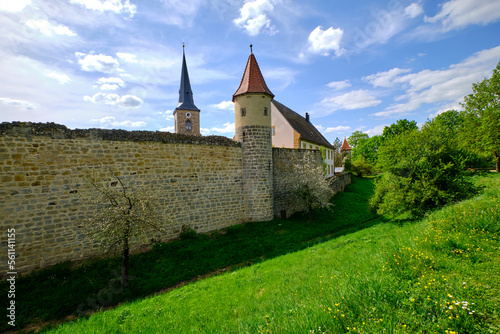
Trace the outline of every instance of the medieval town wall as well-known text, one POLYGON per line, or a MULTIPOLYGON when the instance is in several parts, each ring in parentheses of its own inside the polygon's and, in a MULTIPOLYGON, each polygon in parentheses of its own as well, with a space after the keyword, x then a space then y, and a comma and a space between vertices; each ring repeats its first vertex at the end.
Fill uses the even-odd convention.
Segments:
MULTIPOLYGON (((296 201, 291 195, 291 186, 289 176, 292 171, 294 163, 298 163, 303 159, 305 152, 313 152, 314 156, 314 160, 317 165, 321 166, 323 163, 320 150, 316 150, 281 148, 273 147, 273 177, 274 215, 277 217, 289 218, 293 213, 307 210, 303 203, 296 201)), ((347 173, 342 173, 328 178, 329 182, 334 194, 340 191, 344 191, 345 186, 351 183, 351 175, 347 173)))
MULTIPOLYGON (((147 189, 157 199, 159 212, 170 221, 163 236, 152 236, 134 243, 134 248, 154 240, 166 241, 177 237, 184 226, 200 232, 207 232, 248 221, 249 213, 246 208, 243 171, 244 161, 241 143, 219 136, 193 136, 160 132, 93 129, 81 130, 71 130, 62 125, 51 123, 14 123, 0 123, 0 261, 7 264, 7 231, 15 228, 16 246, 16 271, 21 273, 48 266, 67 260, 76 260, 99 254, 104 249, 89 240, 82 225, 85 220, 93 215, 95 208, 85 200, 84 195, 89 184, 83 176, 94 171, 103 172, 108 168, 119 174, 124 183, 135 189, 147 189)), ((266 201, 270 207, 254 205, 252 215, 268 216, 269 210, 279 217, 282 210, 286 210, 286 216, 307 209, 291 199, 285 178, 291 169, 293 161, 299 161, 308 150, 298 149, 272 148, 271 198, 266 201)), ((334 180, 333 187, 338 191, 351 181, 348 174, 334 180)), ((320 151, 313 151, 318 164, 322 163, 320 151)), ((266 169, 271 167, 266 160, 266 169)))
POLYGON ((242 222, 243 212, 242 175, 242 156, 240 144, 224 137, 211 137, 190 136, 158 132, 90 129, 92 130, 70 130, 63 126, 55 124, 27 123, 1 123, 0 128, 0 233, 2 237, 0 248, 0 261, 7 264, 7 230, 14 227, 16 239, 16 269, 20 273, 66 260, 74 260, 96 254, 99 248, 88 240, 82 228, 82 222, 91 215, 92 206, 85 203, 81 197, 86 181, 82 177, 93 169, 102 170, 104 165, 119 173, 125 182, 133 187, 148 189, 154 193, 162 214, 170 218, 171 224, 167 226, 167 233, 160 238, 167 240, 178 236, 183 225, 201 232, 218 229, 242 222))
POLYGON ((288 177, 292 171, 294 163, 298 163, 303 157, 306 152, 313 152, 315 161, 318 165, 322 165, 322 160, 320 150, 314 150, 282 148, 273 147, 273 162, 274 214, 276 216, 286 218, 290 217, 293 213, 303 211, 307 209, 301 202, 297 202, 291 195, 291 185, 288 177))

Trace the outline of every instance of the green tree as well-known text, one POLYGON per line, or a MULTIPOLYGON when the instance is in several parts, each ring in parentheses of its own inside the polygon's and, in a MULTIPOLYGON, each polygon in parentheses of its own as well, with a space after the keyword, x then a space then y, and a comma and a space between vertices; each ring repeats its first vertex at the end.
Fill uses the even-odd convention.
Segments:
POLYGON ((161 233, 166 223, 165 217, 158 212, 154 204, 154 196, 143 190, 134 189, 127 185, 117 172, 107 167, 99 169, 87 174, 85 178, 89 186, 82 198, 95 206, 94 214, 85 223, 86 230, 92 239, 106 245, 110 250, 116 247, 121 247, 121 286, 128 285, 129 275, 130 240, 135 237, 139 238, 147 233, 161 233))
POLYGON ((349 166, 349 171, 356 175, 361 177, 364 176, 372 175, 374 171, 374 167, 371 164, 367 163, 366 159, 362 156, 359 156, 357 159, 349 163, 350 167, 349 166))
POLYGON ((404 132, 418 129, 416 121, 410 121, 406 119, 400 119, 402 120, 397 120, 396 123, 395 123, 388 127, 386 126, 383 131, 382 136, 384 140, 398 135, 404 132))
POLYGON ((347 139, 348 143, 351 148, 352 149, 356 148, 359 142, 365 140, 369 138, 368 134, 364 133, 360 131, 354 131, 347 139))
POLYGON ((427 126, 420 130, 410 130, 388 138, 378 151, 378 163, 384 174, 376 184, 375 193, 370 202, 371 206, 380 213, 395 216, 404 212, 408 212, 417 216, 421 215, 427 211, 455 201, 470 197, 475 193, 475 188, 467 176, 463 151, 456 146, 452 140, 445 140, 445 134, 436 127, 427 126))
POLYGON ((469 145, 471 149, 479 153, 491 154, 495 157, 496 171, 500 173, 500 62, 493 71, 492 77, 488 79, 484 79, 482 82, 473 84, 472 89, 473 93, 465 97, 463 105, 465 109, 463 113, 465 121, 464 124, 464 136, 462 137, 469 145))
POLYGON ((374 166, 377 162, 377 154, 379 147, 383 144, 383 140, 382 136, 375 135, 366 139, 359 140, 358 144, 356 148, 352 150, 352 156, 354 161, 362 157, 367 161, 365 162, 374 166))

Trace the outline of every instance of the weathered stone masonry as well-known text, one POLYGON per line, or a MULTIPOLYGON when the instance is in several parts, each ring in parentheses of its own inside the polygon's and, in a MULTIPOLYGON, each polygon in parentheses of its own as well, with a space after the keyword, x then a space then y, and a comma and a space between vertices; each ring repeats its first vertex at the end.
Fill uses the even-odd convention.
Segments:
MULTIPOLYGON (((5 265, 7 261, 7 230, 14 227, 16 231, 16 270, 21 273, 48 266, 62 261, 81 259, 98 253, 99 247, 87 240, 80 226, 83 220, 90 215, 92 209, 81 200, 81 191, 85 185, 83 175, 90 170, 105 165, 118 172, 125 182, 138 188, 145 187, 153 191, 159 202, 161 212, 171 217, 172 222, 162 239, 167 240, 177 237, 182 226, 186 225, 200 232, 214 230, 248 221, 250 217, 263 217, 270 219, 285 207, 288 215, 302 209, 286 199, 286 191, 275 191, 276 183, 288 172, 292 157, 299 158, 305 150, 268 148, 265 153, 254 154, 253 150, 263 146, 257 142, 247 147, 245 163, 242 145, 249 145, 248 141, 239 143, 224 137, 211 136, 207 137, 183 135, 159 132, 92 129, 88 130, 70 130, 64 126, 51 123, 15 123, 0 123, 0 261, 5 265), (244 168, 245 164, 254 189, 244 188, 244 168), (258 169, 259 164, 265 168, 258 169)), ((269 130, 260 133, 266 143, 269 130)), ((256 139, 262 137, 254 133, 250 135, 256 139)), ((258 127, 246 130, 257 131, 258 127)), ((318 152, 318 164, 321 159, 318 152)))
POLYGON ((103 163, 119 172, 126 182, 152 189, 157 197, 162 211, 166 214, 171 214, 174 222, 164 239, 176 237, 183 224, 202 232, 241 223, 243 215, 242 172, 241 145, 223 137, 200 137, 151 132, 131 132, 116 130, 70 130, 63 126, 53 124, 3 123, 0 128, 0 213, 2 242, 0 250, 2 263, 7 264, 6 231, 10 228, 16 228, 16 268, 20 273, 66 260, 82 258, 95 253, 97 249, 86 240, 79 225, 90 212, 77 195, 84 182, 81 176, 91 168, 103 163))

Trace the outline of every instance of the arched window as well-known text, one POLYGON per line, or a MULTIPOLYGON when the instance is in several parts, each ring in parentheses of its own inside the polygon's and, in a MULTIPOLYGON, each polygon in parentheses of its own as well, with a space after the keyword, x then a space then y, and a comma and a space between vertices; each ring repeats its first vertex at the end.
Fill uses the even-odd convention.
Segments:
POLYGON ((186 130, 191 131, 192 129, 192 124, 190 120, 187 120, 185 124, 186 126, 186 130))

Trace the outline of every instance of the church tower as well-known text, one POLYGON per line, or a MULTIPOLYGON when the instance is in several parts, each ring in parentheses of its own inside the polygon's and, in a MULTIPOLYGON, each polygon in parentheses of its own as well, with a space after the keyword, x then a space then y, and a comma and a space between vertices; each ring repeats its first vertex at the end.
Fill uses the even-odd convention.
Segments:
POLYGON ((184 49, 184 44, 183 47, 183 57, 179 95, 179 101, 177 107, 174 112, 175 128, 175 133, 198 135, 200 135, 200 110, 195 106, 188 73, 184 49))
POLYGON ((267 86, 262 75, 251 47, 251 52, 239 87, 232 97, 235 104, 235 140, 241 142, 243 159, 243 192, 245 200, 245 216, 248 221, 267 221, 273 219, 273 175, 272 152, 271 117, 271 102, 274 96, 267 86))

